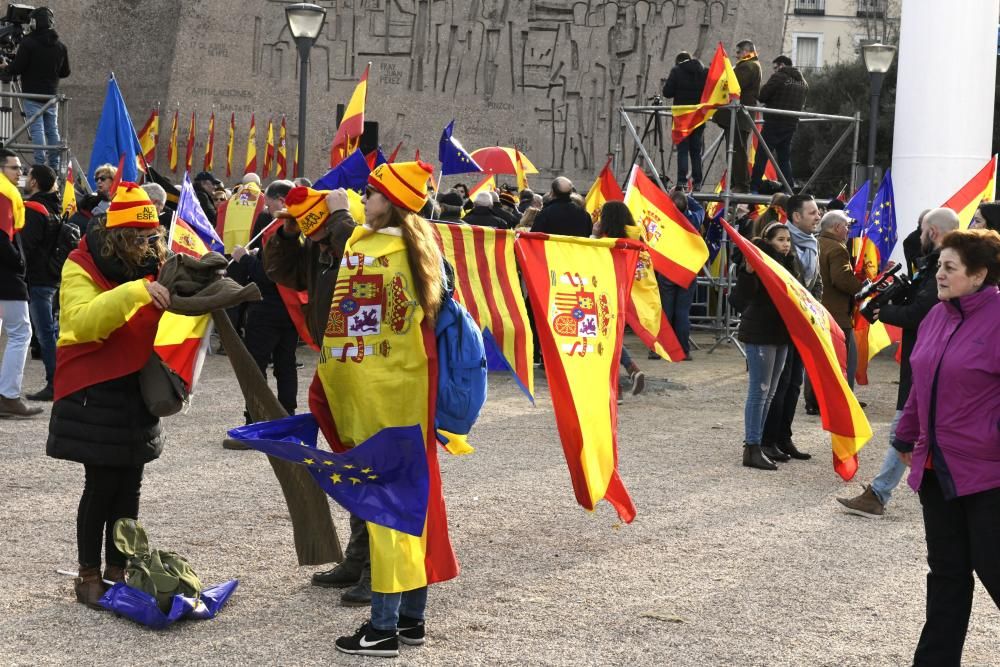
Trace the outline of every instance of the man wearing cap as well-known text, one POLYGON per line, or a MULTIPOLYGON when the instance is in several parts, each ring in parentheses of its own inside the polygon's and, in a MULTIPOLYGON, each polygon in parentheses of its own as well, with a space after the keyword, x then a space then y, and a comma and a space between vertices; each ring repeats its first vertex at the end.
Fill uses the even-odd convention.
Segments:
POLYGON ((217 211, 214 199, 214 193, 216 186, 223 184, 209 172, 200 172, 195 177, 193 185, 199 204, 214 227, 217 219, 217 211))

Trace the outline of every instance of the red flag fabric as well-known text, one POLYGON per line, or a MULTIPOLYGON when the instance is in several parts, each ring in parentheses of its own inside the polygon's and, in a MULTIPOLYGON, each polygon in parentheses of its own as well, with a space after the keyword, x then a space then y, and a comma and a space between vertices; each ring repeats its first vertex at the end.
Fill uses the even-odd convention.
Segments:
POLYGON ((404 142, 400 141, 395 148, 387 160, 388 163, 394 163, 396 160, 399 151, 404 142))
POLYGON ((187 142, 185 162, 185 170, 190 172, 192 168, 195 143, 195 124, 196 126, 195 112, 192 112, 191 117, 187 142))
MULTIPOLYGON (((279 294, 292 321, 301 339, 314 350, 319 351, 320 347, 312 338, 307 325, 303 309, 308 304, 308 291, 298 291, 276 283, 279 294)), ((268 242, 282 224, 283 220, 279 218, 270 223, 263 233, 261 241, 261 247, 266 248, 268 242)))
POLYGON ((357 148, 364 130, 364 123, 367 89, 367 83, 370 67, 369 62, 347 105, 344 114, 331 145, 330 168, 335 167, 357 148))

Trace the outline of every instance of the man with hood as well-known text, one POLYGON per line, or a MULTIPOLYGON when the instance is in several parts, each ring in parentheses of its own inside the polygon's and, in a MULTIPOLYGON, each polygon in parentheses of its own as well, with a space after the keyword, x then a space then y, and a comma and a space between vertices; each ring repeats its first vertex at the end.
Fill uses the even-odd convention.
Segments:
MULTIPOLYGON (((673 100, 674 105, 699 104, 707 77, 707 69, 698 59, 694 58, 686 51, 682 51, 675 57, 675 65, 670 72, 663 88, 663 97, 673 100)), ((677 185, 685 185, 688 181, 689 155, 690 157, 690 172, 694 190, 700 190, 703 180, 702 163, 701 158, 705 127, 703 123, 677 145, 677 185)))
MULTIPOLYGON (((770 108, 794 111, 800 111, 804 108, 808 86, 799 70, 793 66, 791 59, 781 54, 773 61, 774 73, 760 89, 758 100, 770 108)), ((793 116, 778 115, 765 113, 763 126, 761 133, 765 142, 777 160, 777 166, 790 184, 795 184, 790 160, 792 139, 799 119, 793 116)), ((759 189, 768 159, 765 151, 759 150, 756 155, 751 178, 751 190, 756 193, 759 189)))
MULTIPOLYGON (((54 19, 52 11, 44 6, 30 12, 29 32, 23 39, 17 50, 14 60, 5 68, 5 74, 20 78, 22 92, 26 94, 53 96, 57 94, 59 80, 71 75, 67 48, 60 40, 54 29, 54 19)), ((29 126, 29 133, 35 146, 53 146, 61 143, 58 129, 57 104, 47 107, 29 126)), ((60 152, 56 149, 45 150, 39 149, 34 152, 34 163, 46 164, 59 174, 60 152)), ((34 116, 44 105, 45 101, 24 99, 23 106, 28 119, 34 116)))

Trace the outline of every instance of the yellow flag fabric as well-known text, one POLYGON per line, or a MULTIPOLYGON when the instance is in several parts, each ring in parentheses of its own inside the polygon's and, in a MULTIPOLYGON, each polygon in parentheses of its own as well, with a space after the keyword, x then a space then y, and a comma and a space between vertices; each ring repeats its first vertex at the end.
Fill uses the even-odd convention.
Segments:
POLYGON ((981 201, 995 201, 995 179, 997 167, 997 158, 995 154, 979 172, 946 202, 942 206, 953 210, 959 215, 959 229, 967 229, 981 201))
POLYGON ((250 126, 247 140, 246 155, 244 173, 257 173, 256 132, 255 117, 252 113, 250 126))
POLYGON ((674 143, 679 143, 714 115, 717 107, 729 104, 731 100, 741 95, 741 89, 733 68, 721 42, 719 42, 716 51, 710 64, 708 74, 699 105, 676 105, 672 107, 673 122, 672 137, 674 143))
POLYGON ((223 204, 218 213, 216 229, 225 246, 226 253, 231 253, 234 246, 239 245, 245 246, 249 240, 254 221, 262 206, 262 193, 259 187, 253 183, 249 183, 240 188, 223 204))
POLYGON ((5 232, 12 241, 15 234, 23 228, 25 221, 25 207, 20 193, 15 185, 5 176, 0 176, 0 231, 5 232))
POLYGON ((67 216, 69 216, 76 212, 77 208, 77 203, 74 185, 72 167, 68 167, 66 181, 64 186, 61 213, 67 216))

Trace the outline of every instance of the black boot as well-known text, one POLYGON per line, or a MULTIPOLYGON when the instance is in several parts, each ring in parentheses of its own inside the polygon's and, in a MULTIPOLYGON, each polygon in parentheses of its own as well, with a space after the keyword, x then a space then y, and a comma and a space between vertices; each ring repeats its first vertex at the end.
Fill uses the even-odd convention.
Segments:
POLYGON ((753 445, 745 444, 743 452, 743 466, 764 470, 777 470, 777 466, 762 453, 760 445, 753 445))
POLYGON ((811 459, 811 454, 799 451, 791 440, 781 443, 777 443, 776 446, 780 451, 794 459, 801 460, 807 460, 811 459))
POLYGON ((792 459, 790 455, 780 450, 773 444, 762 444, 761 447, 763 454, 769 459, 774 462, 786 462, 792 459))

